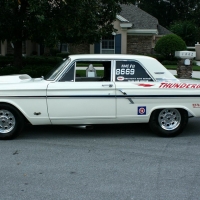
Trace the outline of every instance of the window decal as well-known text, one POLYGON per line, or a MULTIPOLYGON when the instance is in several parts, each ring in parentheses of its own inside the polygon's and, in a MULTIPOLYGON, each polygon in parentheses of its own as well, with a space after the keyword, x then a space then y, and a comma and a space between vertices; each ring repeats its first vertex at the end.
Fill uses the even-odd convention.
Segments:
POLYGON ((116 61, 115 80, 118 81, 131 81, 144 82, 153 81, 152 78, 151 78, 140 64, 134 61, 116 61))

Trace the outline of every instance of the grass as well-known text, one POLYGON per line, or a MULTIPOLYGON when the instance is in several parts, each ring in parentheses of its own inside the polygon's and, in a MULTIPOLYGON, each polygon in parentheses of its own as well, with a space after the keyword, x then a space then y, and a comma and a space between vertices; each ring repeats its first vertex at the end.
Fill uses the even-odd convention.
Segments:
MULTIPOLYGON (((168 69, 173 70, 177 70, 177 65, 163 65, 168 69)), ((193 71, 200 71, 200 66, 195 65, 194 67, 193 65, 193 71)))
MULTIPOLYGON (((76 73, 77 74, 81 77, 86 77, 86 71, 84 70, 77 70, 76 73)), ((104 71, 102 70, 96 70, 97 76, 98 77, 103 77, 104 75, 104 71)))
MULTIPOLYGON (((80 67, 88 67, 90 65, 87 63, 77 63, 77 66, 80 67)), ((103 65, 99 63, 96 64, 95 62, 93 65, 95 67, 103 67, 103 65)))

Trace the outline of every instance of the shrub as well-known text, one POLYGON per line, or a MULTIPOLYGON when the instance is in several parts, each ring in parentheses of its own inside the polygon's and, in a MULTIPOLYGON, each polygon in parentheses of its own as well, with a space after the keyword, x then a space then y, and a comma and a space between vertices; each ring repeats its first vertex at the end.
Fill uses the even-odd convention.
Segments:
POLYGON ((36 70, 25 68, 27 69, 22 69, 20 72, 20 74, 27 74, 33 78, 39 77, 37 75, 37 71, 36 70))
POLYGON ((67 53, 57 53, 56 56, 59 57, 64 58, 68 58, 69 54, 67 53))
POLYGON ((164 61, 165 59, 166 58, 162 55, 158 54, 150 54, 147 56, 149 56, 156 59, 160 62, 164 61))
POLYGON ((57 53, 61 52, 57 49, 50 49, 50 52, 51 56, 57 56, 57 53))
POLYGON ((45 66, 47 65, 54 66, 62 61, 62 58, 58 57, 53 57, 37 56, 29 56, 27 57, 26 57, 24 61, 26 65, 45 65, 45 66))
POLYGON ((199 33, 200 29, 197 24, 196 24, 192 21, 184 20, 182 21, 176 21, 172 24, 170 25, 170 29, 173 33, 178 35, 179 36, 185 41, 188 46, 194 46, 194 45, 198 40, 199 42, 199 33))
POLYGON ((27 66, 23 68, 23 69, 19 72, 23 74, 27 74, 29 75, 33 78, 44 76, 54 67, 50 66, 44 66, 34 65, 30 65, 32 66, 27 66))
POLYGON ((0 56, 0 67, 5 67, 9 65, 12 65, 13 61, 13 57, 11 56, 0 56))
POLYGON ((14 57, 14 54, 6 54, 6 56, 9 56, 14 57))
POLYGON ((158 40, 156 44, 155 49, 156 52, 161 54, 162 55, 167 59, 165 60, 172 60, 174 58, 175 52, 175 51, 179 51, 186 50, 186 45, 184 41, 178 36, 174 34, 171 34, 164 36, 158 40))
POLYGON ((11 66, 6 66, 8 67, 4 67, 0 69, 0 75, 6 75, 15 74, 19 74, 19 69, 15 67, 11 66))
POLYGON ((175 61, 176 60, 171 61, 167 60, 165 60, 161 63, 164 65, 177 65, 177 60, 175 61))

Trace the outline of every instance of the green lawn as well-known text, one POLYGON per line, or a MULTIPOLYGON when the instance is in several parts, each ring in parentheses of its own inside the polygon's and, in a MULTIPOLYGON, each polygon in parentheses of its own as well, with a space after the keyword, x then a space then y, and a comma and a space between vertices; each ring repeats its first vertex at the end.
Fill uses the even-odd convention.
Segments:
MULTIPOLYGON (((77 74, 81 77, 85 77, 86 75, 86 71, 84 70, 77 70, 76 73, 77 74)), ((102 70, 96 70, 97 76, 98 77, 103 77, 104 73, 104 71, 102 70)))
MULTIPOLYGON (((177 70, 177 65, 163 65, 168 69, 173 70, 177 70)), ((193 66, 193 71, 200 71, 200 66, 195 66, 197 65, 193 66)))

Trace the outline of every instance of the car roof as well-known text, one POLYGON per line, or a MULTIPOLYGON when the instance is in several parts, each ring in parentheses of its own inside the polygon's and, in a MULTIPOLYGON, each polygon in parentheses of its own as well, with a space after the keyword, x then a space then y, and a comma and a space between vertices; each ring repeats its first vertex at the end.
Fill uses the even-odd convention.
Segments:
POLYGON ((73 60, 90 59, 99 60, 97 59, 104 60, 135 60, 139 62, 144 66, 155 79, 161 79, 159 80, 168 79, 176 79, 161 63, 154 58, 147 56, 141 55, 137 55, 119 54, 80 54, 78 55, 69 55, 69 59, 70 58, 73 60))
POLYGON ((140 55, 136 55, 120 54, 79 54, 75 55, 70 55, 68 56, 72 59, 154 59, 154 58, 146 56, 140 55))

